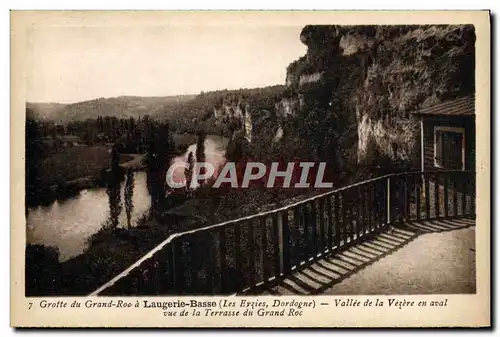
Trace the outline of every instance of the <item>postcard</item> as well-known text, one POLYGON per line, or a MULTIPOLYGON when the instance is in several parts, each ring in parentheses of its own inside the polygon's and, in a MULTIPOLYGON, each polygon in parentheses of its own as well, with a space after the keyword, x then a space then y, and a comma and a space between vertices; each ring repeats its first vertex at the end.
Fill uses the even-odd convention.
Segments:
POLYGON ((490 327, 490 11, 11 11, 11 327, 490 327))

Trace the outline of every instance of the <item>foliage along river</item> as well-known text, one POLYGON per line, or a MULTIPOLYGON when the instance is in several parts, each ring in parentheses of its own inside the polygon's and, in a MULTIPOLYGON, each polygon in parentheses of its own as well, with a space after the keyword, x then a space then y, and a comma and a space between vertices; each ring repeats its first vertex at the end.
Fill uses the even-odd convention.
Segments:
MULTIPOLYGON (((39 206, 35 208, 30 208, 27 217, 27 243, 58 247, 60 255, 60 263, 85 252, 87 244, 87 239, 96 232, 114 215, 119 227, 127 228, 129 215, 131 226, 135 226, 138 220, 149 211, 151 201, 147 187, 147 174, 143 171, 134 172, 128 183, 126 178, 120 185, 120 190, 111 191, 105 188, 93 188, 80 191, 77 196, 64 200, 57 200, 49 206, 39 206), (118 199, 118 207, 113 207, 114 213, 110 208, 110 200, 113 196, 118 199)), ((225 147, 227 143, 227 138, 209 135, 206 139, 205 144, 206 161, 212 163, 216 168, 225 163, 225 147)), ((191 144, 183 155, 174 158, 173 161, 186 161, 189 153, 196 150, 196 144, 191 144)), ((177 169, 174 173, 174 182, 184 178, 177 176, 184 173, 177 169)))

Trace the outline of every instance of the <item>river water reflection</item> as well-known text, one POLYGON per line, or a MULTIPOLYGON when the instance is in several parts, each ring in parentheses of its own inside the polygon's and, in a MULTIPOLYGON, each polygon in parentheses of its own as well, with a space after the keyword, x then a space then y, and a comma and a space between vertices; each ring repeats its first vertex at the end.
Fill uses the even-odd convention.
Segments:
MULTIPOLYGON (((127 174, 122 182, 114 187, 104 188, 93 188, 80 191, 77 196, 64 200, 58 200, 48 206, 41 206, 29 209, 27 220, 27 243, 53 246, 59 249, 61 262, 65 261, 82 253, 86 248, 88 238, 99 230, 106 223, 123 228, 133 227, 141 217, 147 213, 151 205, 151 201, 147 187, 147 176, 145 172, 140 171, 133 173, 127 174)), ((217 167, 225 162, 224 151, 227 140, 221 137, 208 136, 205 142, 206 159, 217 167)), ((196 150, 196 144, 191 144, 185 154, 172 159, 176 161, 187 160, 188 153, 196 150)), ((178 174, 182 174, 179 170, 178 174)))

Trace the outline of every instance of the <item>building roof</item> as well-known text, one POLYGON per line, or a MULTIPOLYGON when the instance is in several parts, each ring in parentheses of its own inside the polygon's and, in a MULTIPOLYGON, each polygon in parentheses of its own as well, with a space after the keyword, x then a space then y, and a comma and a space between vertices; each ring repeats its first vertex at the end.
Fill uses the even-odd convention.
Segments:
POLYGON ((413 114, 425 116, 475 116, 475 99, 474 95, 470 95, 450 100, 428 107, 417 110, 413 114))

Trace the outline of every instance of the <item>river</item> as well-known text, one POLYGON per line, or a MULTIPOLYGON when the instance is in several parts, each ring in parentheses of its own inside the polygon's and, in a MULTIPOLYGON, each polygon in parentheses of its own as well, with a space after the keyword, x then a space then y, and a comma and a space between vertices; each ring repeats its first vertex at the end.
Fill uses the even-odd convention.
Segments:
MULTIPOLYGON (((126 228, 135 226, 138 220, 149 211, 151 201, 147 187, 147 176, 145 172, 139 171, 127 176, 121 184, 115 188, 93 188, 80 191, 78 195, 65 200, 58 200, 47 206, 39 206, 35 208, 30 208, 27 217, 27 243, 58 247, 60 255, 59 260, 62 262, 83 253, 87 246, 87 239, 101 228, 108 222, 114 222, 119 227, 126 228)), ((206 161, 211 163, 217 168, 225 162, 225 149, 227 142, 227 138, 209 135, 205 142, 205 149, 206 161)), ((174 162, 186 161, 189 153, 196 150, 196 144, 191 144, 184 154, 173 159, 174 162)), ((174 172, 174 180, 182 179, 183 172, 178 170, 174 172)))

